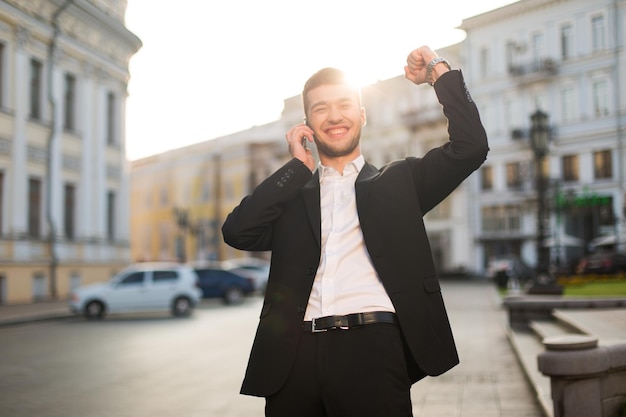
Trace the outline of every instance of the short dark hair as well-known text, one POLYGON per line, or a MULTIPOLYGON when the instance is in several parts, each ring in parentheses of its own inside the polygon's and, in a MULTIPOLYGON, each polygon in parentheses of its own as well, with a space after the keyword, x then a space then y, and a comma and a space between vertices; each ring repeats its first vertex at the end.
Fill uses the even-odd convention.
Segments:
MULTIPOLYGON (((302 97, 305 115, 306 115, 308 102, 307 99, 307 93, 311 90, 322 85, 351 85, 345 73, 337 68, 327 67, 318 71, 307 80, 302 91, 302 97)), ((359 89, 355 87, 359 97, 360 102, 360 93, 359 89)))

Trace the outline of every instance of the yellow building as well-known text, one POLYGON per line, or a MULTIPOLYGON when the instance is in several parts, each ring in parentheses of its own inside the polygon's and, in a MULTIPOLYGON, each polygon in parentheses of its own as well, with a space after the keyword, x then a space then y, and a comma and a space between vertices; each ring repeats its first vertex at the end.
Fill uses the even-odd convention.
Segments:
POLYGON ((141 46, 140 40, 123 26, 127 0, 2 0, 0 4, 0 303, 17 303, 49 298, 65 298, 73 287, 91 282, 104 280, 130 260, 128 232, 128 166, 125 155, 125 106, 129 77, 128 62, 141 46))
POLYGON ((225 217, 253 187, 286 160, 288 156, 284 143, 277 145, 275 138, 280 137, 281 123, 277 122, 208 141, 133 161, 131 171, 131 213, 132 259, 138 261, 172 260, 177 261, 220 260, 243 256, 239 252, 226 246, 222 241, 220 229, 225 217))

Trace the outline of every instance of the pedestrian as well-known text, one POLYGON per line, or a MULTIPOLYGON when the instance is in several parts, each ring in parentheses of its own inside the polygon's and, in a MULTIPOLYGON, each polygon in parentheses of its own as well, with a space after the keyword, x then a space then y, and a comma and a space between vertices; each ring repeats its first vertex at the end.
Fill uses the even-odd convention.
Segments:
POLYGON ((379 170, 365 161, 360 150, 360 136, 367 117, 358 91, 338 69, 324 68, 309 78, 302 93, 306 123, 296 125, 285 134, 292 159, 267 178, 229 214, 222 228, 225 243, 245 251, 272 251, 271 268, 260 318, 241 392, 266 398, 265 411, 267 417, 324 417, 412 416, 410 386, 427 375, 441 375, 459 362, 422 217, 447 196, 485 161, 488 150, 487 139, 476 107, 466 87, 460 70, 450 70, 450 64, 425 45, 409 53, 404 76, 415 85, 431 84, 448 120, 449 141, 420 158, 411 156, 391 163, 379 170), (320 159, 317 168, 310 147, 314 142, 320 159))

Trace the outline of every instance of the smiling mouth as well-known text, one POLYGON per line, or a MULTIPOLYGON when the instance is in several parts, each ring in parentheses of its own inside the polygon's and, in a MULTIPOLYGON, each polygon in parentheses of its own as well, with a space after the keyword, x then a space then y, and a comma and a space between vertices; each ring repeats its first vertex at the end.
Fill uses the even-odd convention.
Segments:
POLYGON ((334 137, 336 137, 344 135, 349 130, 346 128, 334 128, 332 129, 328 129, 326 132, 329 136, 334 137))

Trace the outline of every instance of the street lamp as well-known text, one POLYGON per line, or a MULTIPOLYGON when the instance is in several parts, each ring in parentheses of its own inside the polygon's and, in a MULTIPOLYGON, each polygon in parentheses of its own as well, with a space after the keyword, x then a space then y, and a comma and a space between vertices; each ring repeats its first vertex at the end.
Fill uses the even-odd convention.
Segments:
POLYGON ((538 272, 547 272, 548 258, 544 244, 545 234, 545 208, 546 182, 543 171, 543 162, 549 151, 550 128, 548 122, 548 114, 538 109, 530 116, 531 120, 531 130, 530 132, 531 146, 534 153, 535 163, 535 174, 538 204, 537 219, 537 266, 538 272))
POLYGON ((175 255, 179 262, 186 262, 186 232, 188 229, 190 224, 189 219, 189 210, 181 208, 173 207, 173 213, 175 222, 178 228, 178 235, 176 239, 175 251, 175 255))

